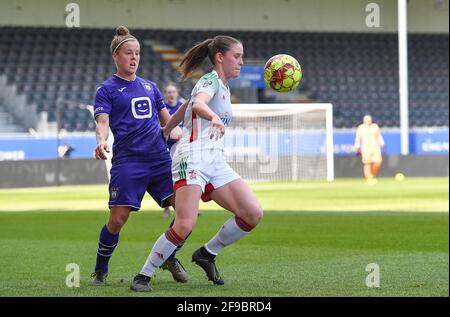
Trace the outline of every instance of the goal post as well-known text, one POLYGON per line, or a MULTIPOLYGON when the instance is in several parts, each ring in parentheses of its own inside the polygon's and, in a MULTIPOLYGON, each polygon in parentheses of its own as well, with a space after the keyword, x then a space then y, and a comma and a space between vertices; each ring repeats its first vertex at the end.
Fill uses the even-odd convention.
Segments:
POLYGON ((225 134, 225 151, 229 164, 245 179, 255 181, 271 181, 319 179, 334 180, 332 104, 232 104, 233 119, 225 134))

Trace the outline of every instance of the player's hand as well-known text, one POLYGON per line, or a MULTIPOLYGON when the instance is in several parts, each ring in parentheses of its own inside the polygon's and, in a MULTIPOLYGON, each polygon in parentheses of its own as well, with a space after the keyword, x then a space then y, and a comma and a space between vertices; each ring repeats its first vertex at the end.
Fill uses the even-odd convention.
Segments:
POLYGON ((166 127, 162 127, 161 130, 163 137, 167 142, 170 136, 170 131, 167 130, 166 127))
POLYGON ((225 132, 225 127, 221 119, 220 119, 217 115, 213 117, 211 121, 211 125, 208 132, 210 139, 213 139, 217 141, 218 139, 222 138, 225 132))
POLYGON ((182 131, 180 127, 178 126, 177 126, 170 132, 169 137, 172 141, 173 140, 179 141, 181 139, 182 135, 182 131))
POLYGON ((98 143, 95 149, 95 158, 97 159, 106 160, 107 158, 107 157, 106 153, 110 153, 110 149, 109 145, 105 142, 98 143))

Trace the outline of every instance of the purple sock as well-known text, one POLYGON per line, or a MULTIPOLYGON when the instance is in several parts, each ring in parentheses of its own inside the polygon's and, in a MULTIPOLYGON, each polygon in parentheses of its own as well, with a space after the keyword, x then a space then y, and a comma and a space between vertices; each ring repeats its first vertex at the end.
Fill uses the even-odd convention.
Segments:
POLYGON ((100 270, 103 272, 108 272, 108 263, 117 244, 119 240, 119 233, 114 235, 109 232, 106 225, 104 225, 100 233, 99 241, 98 246, 97 260, 96 262, 95 271, 100 270))

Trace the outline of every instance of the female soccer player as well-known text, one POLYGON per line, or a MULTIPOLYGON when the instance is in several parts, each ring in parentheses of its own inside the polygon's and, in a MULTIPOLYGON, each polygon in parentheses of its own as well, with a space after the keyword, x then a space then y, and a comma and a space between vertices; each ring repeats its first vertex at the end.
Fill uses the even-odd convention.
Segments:
POLYGON ((368 184, 372 185, 377 184, 376 176, 381 168, 382 160, 382 148, 384 145, 384 141, 379 126, 375 123, 370 115, 365 115, 363 118, 363 122, 358 126, 355 139, 354 149, 356 153, 361 155, 363 166, 363 173, 368 184))
MULTIPOLYGON (((97 124, 96 131, 97 145, 95 149, 95 158, 104 160, 107 158, 106 153, 110 151, 107 141, 110 127, 114 137, 112 164, 110 175, 109 192, 110 196, 109 203, 110 212, 108 222, 103 227, 100 233, 93 285, 105 285, 108 272, 108 263, 119 240, 119 232, 126 222, 131 211, 139 211, 146 190, 161 207, 170 205, 174 206, 173 187, 171 176, 171 160, 167 146, 160 129, 160 123, 165 126, 170 117, 163 100, 161 93, 155 83, 136 76, 140 58, 140 45, 138 41, 129 31, 126 27, 121 26, 116 29, 116 34, 111 43, 111 53, 118 72, 101 84, 96 93, 94 105, 94 113, 97 124)), ((177 260, 166 266, 171 272, 175 280, 182 282, 187 281, 187 274, 177 260)))
MULTIPOLYGON (((232 212, 234 216, 226 222, 212 239, 193 253, 192 260, 205 271, 209 280, 216 284, 225 284, 215 265, 215 258, 222 248, 235 242, 249 233, 261 220, 263 213, 262 209, 254 194, 249 187, 225 161, 223 136, 225 132, 225 127, 230 123, 232 111, 228 83, 229 79, 238 77, 243 63, 243 47, 240 41, 228 36, 218 36, 200 43, 191 48, 182 59, 180 66, 183 79, 187 78, 208 57, 213 65, 213 71, 204 75, 197 83, 193 90, 187 107, 181 107, 164 128, 169 129, 178 124, 180 110, 185 111, 183 133, 173 159, 172 172, 176 194, 176 216, 174 225, 156 241, 140 273, 134 277, 131 288, 136 291, 151 291, 150 280, 155 271, 178 246, 182 244, 196 223, 200 197, 206 201, 212 199, 224 208, 232 212)), ((165 130, 164 135, 169 134, 165 130)))

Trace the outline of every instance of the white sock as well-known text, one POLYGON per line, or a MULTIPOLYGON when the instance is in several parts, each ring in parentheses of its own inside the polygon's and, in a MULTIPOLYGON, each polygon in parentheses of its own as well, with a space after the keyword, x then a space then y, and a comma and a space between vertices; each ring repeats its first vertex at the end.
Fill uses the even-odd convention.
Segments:
POLYGON ((231 244, 237 241, 248 234, 250 232, 242 230, 237 224, 235 217, 233 217, 224 223, 224 224, 217 234, 207 243, 204 246, 209 253, 216 255, 226 246, 231 244))
POLYGON ((164 262, 173 252, 177 247, 174 243, 168 240, 165 233, 163 233, 156 242, 153 247, 140 273, 140 274, 151 277, 154 273, 164 262))

